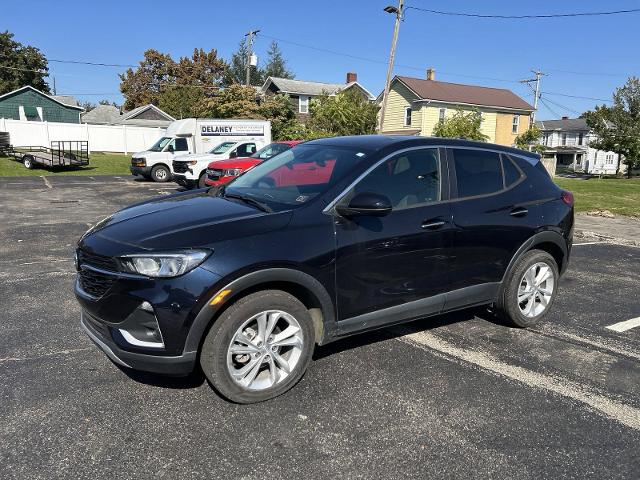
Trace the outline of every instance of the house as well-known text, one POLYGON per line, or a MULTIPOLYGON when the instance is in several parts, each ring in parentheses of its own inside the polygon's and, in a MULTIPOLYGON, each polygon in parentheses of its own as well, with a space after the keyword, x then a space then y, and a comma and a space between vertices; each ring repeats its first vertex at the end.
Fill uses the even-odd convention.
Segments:
POLYGON ((307 81, 274 77, 268 77, 261 89, 263 94, 267 95, 272 94, 287 94, 290 98, 297 115, 299 121, 303 123, 307 120, 309 113, 309 101, 313 98, 324 94, 332 96, 342 91, 353 90, 358 92, 366 99, 370 101, 374 101, 375 97, 357 81, 357 74, 353 72, 349 72, 346 76, 346 82, 341 84, 307 81))
MULTIPOLYGON (((451 116, 458 110, 469 112, 476 111, 482 117, 481 130, 488 138, 488 142, 509 146, 514 145, 516 136, 529 129, 531 113, 535 110, 532 106, 508 89, 495 88, 436 81, 434 69, 428 69, 426 79, 401 76, 395 76, 391 82, 382 130, 382 134, 397 134, 431 136, 438 122, 451 116)), ((380 102, 382 94, 378 97, 380 102)))
POLYGON ((99 105, 88 112, 82 114, 81 123, 103 125, 129 125, 151 127, 160 127, 165 128, 176 119, 152 104, 144 105, 127 112, 121 112, 121 109, 112 105, 99 105))
POLYGON ((569 168, 575 171, 579 170, 586 173, 605 174, 615 174, 619 167, 620 158, 618 154, 595 149, 589 146, 597 137, 587 124, 585 119, 581 118, 572 119, 567 117, 562 117, 561 119, 540 121, 536 122, 536 126, 541 130, 542 134, 540 142, 545 148, 544 156, 548 158, 555 158, 557 167, 569 168))
POLYGON ((0 96, 0 118, 28 121, 42 122, 45 121, 49 122, 80 123, 80 115, 84 108, 79 106, 74 98, 69 96, 52 96, 38 90, 30 86, 26 86, 0 96))

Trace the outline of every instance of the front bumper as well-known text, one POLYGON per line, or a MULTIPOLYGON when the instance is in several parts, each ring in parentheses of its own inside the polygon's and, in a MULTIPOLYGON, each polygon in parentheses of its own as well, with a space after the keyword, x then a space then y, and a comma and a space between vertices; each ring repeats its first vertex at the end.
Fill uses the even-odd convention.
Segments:
POLYGON ((98 319, 92 316, 83 309, 81 313, 81 326, 85 332, 94 343, 115 363, 121 366, 137 370, 170 375, 187 375, 192 372, 195 366, 197 356, 197 352, 186 352, 181 355, 175 356, 167 356, 151 355, 127 351, 120 348, 111 337, 106 334, 105 325, 98 319))
POLYGON ((184 186, 188 188, 192 188, 198 185, 198 180, 190 179, 185 176, 186 175, 180 174, 174 174, 173 177, 173 181, 177 183, 182 186, 184 186))
POLYGON ((149 176, 151 172, 152 167, 147 166, 143 167, 135 166, 131 165, 133 166, 130 166, 130 170, 133 176, 134 175, 149 176))

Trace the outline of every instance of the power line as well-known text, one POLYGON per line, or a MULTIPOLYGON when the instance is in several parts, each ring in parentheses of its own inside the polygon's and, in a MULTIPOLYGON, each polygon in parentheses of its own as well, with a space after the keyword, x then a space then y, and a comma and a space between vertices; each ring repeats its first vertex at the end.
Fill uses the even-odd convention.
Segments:
POLYGON ((545 100, 550 103, 562 109, 572 113, 576 115, 580 116, 582 113, 565 106, 554 101, 546 97, 545 96, 545 100))
POLYGON ((488 19, 543 19, 567 17, 577 17, 600 16, 614 15, 640 12, 640 8, 632 9, 597 12, 581 12, 571 13, 549 14, 515 15, 474 14, 476 13, 458 12, 444 11, 429 9, 419 7, 407 6, 405 11, 410 9, 433 14, 451 16, 470 17, 488 19))
POLYGON ((541 92, 542 94, 549 95, 553 95, 566 97, 570 98, 581 99, 589 100, 600 101, 611 103, 613 101, 609 99, 604 99, 600 98, 583 96, 579 96, 567 94, 555 92, 541 92))
POLYGON ((550 107, 543 98, 540 98, 540 102, 556 117, 562 117, 550 107))
POLYGON ((547 69, 547 71, 554 73, 569 74, 574 75, 595 76, 618 77, 628 77, 628 74, 619 73, 597 72, 584 72, 567 70, 551 69, 547 69))

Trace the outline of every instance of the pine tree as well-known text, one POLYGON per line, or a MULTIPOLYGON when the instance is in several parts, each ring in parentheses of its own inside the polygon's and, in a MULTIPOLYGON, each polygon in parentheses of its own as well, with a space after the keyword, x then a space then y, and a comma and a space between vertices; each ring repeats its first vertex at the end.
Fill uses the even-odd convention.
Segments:
POLYGON ((286 68, 286 62, 276 41, 272 41, 267 54, 268 56, 266 64, 263 71, 265 79, 268 77, 275 77, 291 79, 295 78, 294 74, 286 68))

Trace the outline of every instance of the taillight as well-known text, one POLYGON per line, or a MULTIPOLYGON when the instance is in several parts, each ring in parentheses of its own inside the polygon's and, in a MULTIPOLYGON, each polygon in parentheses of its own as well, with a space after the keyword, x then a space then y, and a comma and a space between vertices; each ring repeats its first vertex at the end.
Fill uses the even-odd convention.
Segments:
POLYGON ((571 191, 563 190, 561 194, 561 198, 564 203, 570 206, 574 205, 574 197, 571 191))

